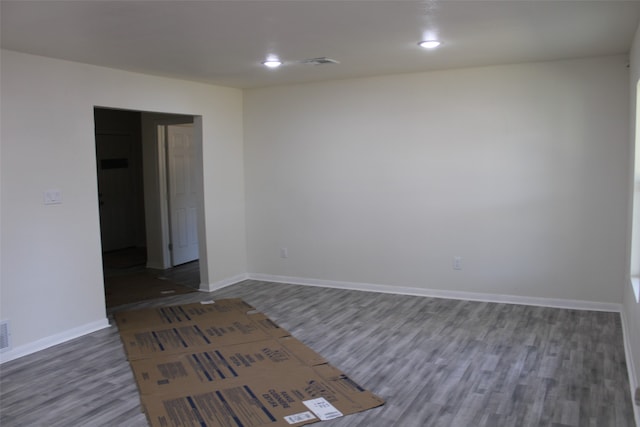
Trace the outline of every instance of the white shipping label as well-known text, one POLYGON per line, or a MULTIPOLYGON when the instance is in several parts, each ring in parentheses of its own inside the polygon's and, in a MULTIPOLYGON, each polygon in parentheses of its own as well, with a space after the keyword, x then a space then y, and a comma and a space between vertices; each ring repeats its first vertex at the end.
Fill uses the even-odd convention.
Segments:
POLYGON ((321 420, 329 420, 343 416, 343 414, 332 405, 324 398, 310 399, 312 400, 303 401, 303 404, 308 408, 321 420))
POLYGON ((307 411, 308 412, 304 412, 287 416, 283 418, 290 424, 295 424, 301 422, 308 421, 312 420, 316 418, 312 413, 307 411))

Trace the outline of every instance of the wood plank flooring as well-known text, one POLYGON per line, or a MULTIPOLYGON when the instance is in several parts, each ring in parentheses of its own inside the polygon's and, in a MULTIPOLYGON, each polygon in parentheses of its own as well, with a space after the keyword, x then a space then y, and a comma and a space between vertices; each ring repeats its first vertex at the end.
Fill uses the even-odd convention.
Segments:
MULTIPOLYGON (((280 284, 249 280, 212 293, 194 293, 128 305, 117 309, 167 305, 218 298, 239 297, 256 307, 368 389, 385 399, 387 403, 382 407, 315 425, 324 427, 523 426, 634 426, 619 314, 417 297, 280 284)), ((17 360, 0 365, 0 426, 146 426, 147 422, 140 410, 137 390, 116 329, 112 327, 17 360)))

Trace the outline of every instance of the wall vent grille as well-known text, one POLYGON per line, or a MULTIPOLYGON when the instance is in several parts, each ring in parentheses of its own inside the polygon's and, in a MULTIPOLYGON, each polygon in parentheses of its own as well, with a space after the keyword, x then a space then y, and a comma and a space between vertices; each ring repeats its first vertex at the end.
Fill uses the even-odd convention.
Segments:
POLYGON ((0 321, 0 352, 8 351, 11 347, 10 332, 9 321, 0 321))

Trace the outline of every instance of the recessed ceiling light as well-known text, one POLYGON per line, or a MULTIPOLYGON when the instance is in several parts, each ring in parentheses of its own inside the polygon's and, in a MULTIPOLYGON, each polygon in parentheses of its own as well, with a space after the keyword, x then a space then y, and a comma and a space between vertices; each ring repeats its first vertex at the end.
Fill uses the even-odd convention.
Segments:
POLYGON ((418 45, 424 48, 428 49, 432 49, 437 47, 441 45, 442 44, 440 41, 434 40, 426 40, 418 43, 418 45))
POLYGON ((273 59, 271 59, 263 62, 261 63, 265 66, 269 68, 276 68, 282 65, 283 63, 282 61, 273 59))

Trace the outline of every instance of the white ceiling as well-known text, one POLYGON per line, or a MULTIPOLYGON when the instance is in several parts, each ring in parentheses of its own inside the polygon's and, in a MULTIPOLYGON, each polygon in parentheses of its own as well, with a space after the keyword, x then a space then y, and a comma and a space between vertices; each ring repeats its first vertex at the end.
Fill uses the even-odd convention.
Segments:
POLYGON ((6 49, 133 71, 243 88, 452 68, 627 53, 640 18, 640 1, 541 0, 461 1, 360 0, 152 1, 56 1, 0 0, 1 44, 6 49), (432 37, 442 39, 443 47, 430 51, 418 48, 417 41, 432 37), (275 70, 267 69, 260 64, 270 54, 279 56, 286 64, 275 70), (301 64, 302 59, 330 56, 341 64, 316 65, 301 64))

